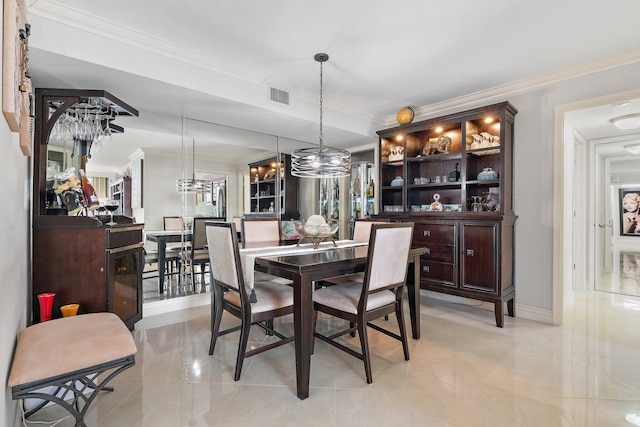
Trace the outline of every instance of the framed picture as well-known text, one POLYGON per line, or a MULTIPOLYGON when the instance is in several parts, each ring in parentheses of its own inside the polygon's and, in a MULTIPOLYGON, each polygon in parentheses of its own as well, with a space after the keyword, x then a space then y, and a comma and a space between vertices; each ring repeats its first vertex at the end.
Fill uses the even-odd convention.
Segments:
POLYGON ((2 110, 11 131, 20 134, 19 142, 23 155, 31 156, 32 137, 31 124, 32 108, 31 104, 33 98, 31 80, 28 76, 28 40, 30 32, 30 27, 26 22, 24 0, 4 0, 3 5, 3 62, 2 73, 3 77, 2 96, 2 110))
POLYGON ((143 162, 142 158, 137 160, 133 161, 131 169, 131 207, 134 209, 138 209, 143 208, 143 188, 142 184, 143 176, 143 162))
POLYGON ((620 223, 620 236, 640 236, 640 187, 636 188, 623 188, 619 189, 619 201, 620 223))

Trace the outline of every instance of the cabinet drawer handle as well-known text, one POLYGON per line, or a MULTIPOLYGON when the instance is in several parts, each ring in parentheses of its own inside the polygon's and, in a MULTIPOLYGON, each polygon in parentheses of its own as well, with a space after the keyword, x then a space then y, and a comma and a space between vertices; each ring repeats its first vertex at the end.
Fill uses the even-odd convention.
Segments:
POLYGON ((468 249, 466 251, 466 255, 469 256, 474 256, 474 250, 468 249))
POLYGON ((429 266, 423 266, 423 272, 424 272, 428 273, 429 271, 429 266))
POLYGON ((430 248, 426 248, 424 253, 427 254, 431 254, 430 248))
POLYGON ((430 237, 430 230, 424 230, 423 233, 423 237, 430 237))

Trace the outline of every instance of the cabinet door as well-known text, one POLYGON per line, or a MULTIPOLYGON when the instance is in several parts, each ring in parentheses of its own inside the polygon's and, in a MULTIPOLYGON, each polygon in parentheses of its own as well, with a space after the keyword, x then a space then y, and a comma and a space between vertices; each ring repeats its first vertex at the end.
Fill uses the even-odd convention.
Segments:
POLYGON ((460 254, 461 266, 460 287, 466 289, 494 294, 497 294, 499 289, 497 272, 499 255, 497 246, 499 241, 499 227, 497 223, 477 224, 468 224, 462 223, 460 228, 461 232, 461 250, 460 254))
POLYGON ((108 272, 107 271, 108 291, 108 311, 112 312, 118 315, 130 329, 133 329, 133 325, 142 318, 142 278, 141 274, 143 267, 142 263, 144 258, 142 247, 141 245, 133 245, 133 247, 126 247, 107 250, 108 272))

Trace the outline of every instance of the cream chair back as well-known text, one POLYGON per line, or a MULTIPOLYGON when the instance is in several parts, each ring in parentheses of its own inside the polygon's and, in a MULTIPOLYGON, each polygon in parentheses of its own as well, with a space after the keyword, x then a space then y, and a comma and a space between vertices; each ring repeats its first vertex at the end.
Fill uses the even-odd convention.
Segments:
POLYGON ((368 261, 368 267, 365 273, 365 284, 369 292, 381 289, 394 287, 405 282, 408 268, 409 252, 411 248, 413 233, 413 223, 388 223, 373 225, 369 246, 368 261))
POLYGON ((245 292, 240 292, 240 283, 244 282, 240 265, 237 241, 237 237, 235 237, 235 227, 229 223, 208 223, 205 228, 210 261, 211 274, 215 282, 215 286, 223 285, 234 288, 242 294, 245 292))
POLYGON ((242 244, 262 242, 276 242, 280 240, 280 227, 278 219, 260 220, 253 220, 245 218, 241 220, 242 228, 242 244))
POLYGON ((167 216, 163 217, 163 229, 166 231, 181 231, 182 229, 182 217, 178 216, 167 216))
POLYGON ((359 220, 354 222, 354 228, 352 240, 360 242, 369 242, 372 224, 383 224, 388 222, 377 221, 373 221, 359 220))

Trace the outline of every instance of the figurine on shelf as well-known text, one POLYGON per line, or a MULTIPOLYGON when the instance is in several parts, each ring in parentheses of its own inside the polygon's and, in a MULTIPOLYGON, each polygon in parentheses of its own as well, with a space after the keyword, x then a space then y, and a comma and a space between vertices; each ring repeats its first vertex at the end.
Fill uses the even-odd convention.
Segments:
POLYGON ((270 180, 275 178, 276 174, 276 170, 274 167, 266 172, 264 176, 264 180, 270 180))
POLYGON ((439 154, 443 154, 448 153, 451 146, 452 142, 451 138, 445 136, 441 136, 437 138, 430 138, 425 146, 422 151, 422 155, 426 156, 430 155, 439 154))
POLYGON ((270 202, 270 205, 268 209, 268 212, 274 212, 274 202, 270 202))
POLYGON ((439 193, 435 193, 433 197, 434 201, 435 202, 431 203, 430 207, 432 211, 443 211, 443 206, 441 202, 440 201, 440 197, 439 193))
POLYGON ((404 147, 402 146, 392 146, 391 149, 390 154, 388 160, 391 161, 403 160, 404 154, 404 147))

